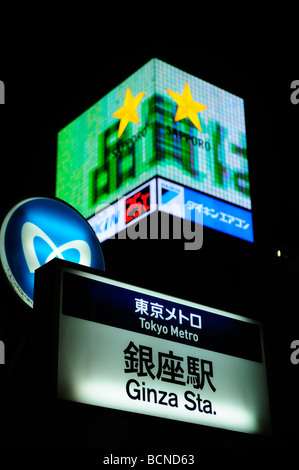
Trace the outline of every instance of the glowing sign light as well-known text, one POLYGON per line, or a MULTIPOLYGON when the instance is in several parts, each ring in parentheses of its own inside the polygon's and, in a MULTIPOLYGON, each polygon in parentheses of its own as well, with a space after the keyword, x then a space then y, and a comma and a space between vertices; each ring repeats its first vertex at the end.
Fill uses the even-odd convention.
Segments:
POLYGON ((57 371, 57 397, 66 400, 138 413, 248 433, 268 433, 270 426, 269 404, 265 363, 260 324, 253 320, 167 295, 130 285, 64 262, 57 261, 42 267, 38 272, 38 287, 48 287, 38 298, 41 303, 36 305, 43 313, 48 307, 50 316, 59 328, 57 349, 54 366, 57 371), (60 302, 56 302, 55 313, 47 300, 54 297, 51 288, 59 293, 60 302), (58 274, 56 287, 47 281, 47 273, 51 274, 51 268, 58 274), (74 296, 74 292, 80 292, 80 296, 74 296))
POLYGON ((251 207, 244 108, 244 103, 241 98, 182 71, 157 59, 154 58, 58 133, 56 196, 71 204, 87 218, 93 217, 98 210, 99 205, 113 203, 147 181, 158 176, 250 211, 251 207))
POLYGON ((253 234, 252 215, 250 211, 235 206, 182 186, 168 181, 158 177, 158 197, 159 211, 172 213, 174 205, 181 208, 181 217, 194 222, 201 223, 205 226, 248 241, 253 242, 253 234))
MULTIPOLYGON (((253 242, 253 236, 252 215, 250 211, 232 205, 164 179, 160 178, 154 178, 111 205, 106 206, 88 221, 101 242, 128 228, 133 223, 138 221, 143 217, 157 210, 165 213, 172 214, 183 219, 199 224, 248 241, 253 242)), ((167 234, 164 229, 164 238, 168 238, 167 234)), ((197 244, 197 249, 201 248, 201 244, 197 244)), ((142 231, 138 235, 143 238, 142 231)), ((130 239, 130 232, 126 234, 130 239)))
POLYGON ((113 204, 105 207, 94 216, 88 220, 89 223, 96 234, 100 242, 113 237, 118 233, 128 228, 157 209, 156 198, 156 180, 152 179, 134 190, 113 204))
POLYGON ((76 210, 61 201, 47 198, 32 198, 21 202, 11 209, 4 220, 0 231, 0 251, 1 261, 5 272, 10 282, 17 293, 28 305, 33 306, 34 279, 36 269, 56 257, 103 270, 105 265, 99 241, 90 226, 76 210))

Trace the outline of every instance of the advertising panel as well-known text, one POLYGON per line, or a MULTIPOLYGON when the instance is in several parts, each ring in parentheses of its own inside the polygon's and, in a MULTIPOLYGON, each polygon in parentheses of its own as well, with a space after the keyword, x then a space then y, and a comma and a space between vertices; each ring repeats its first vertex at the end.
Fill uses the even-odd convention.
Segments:
POLYGON ((88 220, 101 242, 114 236, 136 222, 149 215, 157 210, 213 229, 251 242, 254 242, 252 216, 250 211, 229 204, 175 183, 161 178, 155 178, 136 189, 115 203, 108 206, 88 220))
POLYGON ((226 312, 131 285, 89 272, 66 266, 61 270, 61 293, 60 297, 57 396, 61 399, 203 425, 248 433, 268 433, 270 424, 268 395, 264 352, 261 327, 258 322, 226 312), (74 292, 80 292, 80 296, 74 296, 74 292))
POLYGON ((201 223, 205 226, 248 241, 253 242, 254 240, 253 232, 252 215, 250 211, 240 208, 193 190, 160 178, 158 178, 158 206, 160 211, 173 214, 196 223, 201 223))
POLYGON ((96 234, 100 242, 113 237, 120 232, 157 210, 156 195, 156 178, 147 182, 114 203, 106 207, 99 212, 88 220, 89 223, 96 234))

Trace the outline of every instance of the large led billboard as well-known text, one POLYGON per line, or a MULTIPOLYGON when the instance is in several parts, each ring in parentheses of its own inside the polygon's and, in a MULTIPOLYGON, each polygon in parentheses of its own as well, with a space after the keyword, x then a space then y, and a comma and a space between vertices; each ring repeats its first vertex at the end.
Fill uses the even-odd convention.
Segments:
POLYGON ((56 196, 70 203, 87 218, 92 217, 106 205, 111 204, 154 177, 161 177, 203 194, 242 208, 250 214, 251 208, 244 107, 243 99, 159 60, 154 58, 64 128, 58 134, 56 196))

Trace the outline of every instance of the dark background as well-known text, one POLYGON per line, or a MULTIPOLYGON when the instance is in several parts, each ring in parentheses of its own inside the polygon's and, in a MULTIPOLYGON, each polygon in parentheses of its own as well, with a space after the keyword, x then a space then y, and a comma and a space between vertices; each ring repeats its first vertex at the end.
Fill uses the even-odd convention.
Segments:
POLYGON ((93 58, 81 55, 70 59, 66 52, 54 56, 20 53, 7 66, 3 60, 0 78, 5 84, 5 105, 0 108, 1 195, 0 222, 15 204, 28 197, 55 197, 56 142, 57 132, 154 56, 245 99, 248 154, 255 240, 253 244, 204 228, 203 247, 198 252, 184 251, 182 241, 130 240, 110 240, 102 244, 108 274, 114 274, 126 281, 261 320, 264 330, 273 431, 270 439, 256 439, 242 434, 221 432, 201 427, 180 425, 146 417, 128 417, 126 413, 84 410, 79 412, 71 406, 57 405, 55 422, 51 426, 59 436, 56 441, 50 440, 46 419, 37 415, 31 381, 30 362, 26 355, 26 340, 31 330, 32 312, 13 292, 1 267, 0 278, 0 339, 5 342, 6 364, 0 367, 3 416, 3 448, 13 449, 68 448, 75 442, 77 447, 121 451, 134 445, 128 437, 128 420, 148 438, 148 451, 155 448, 150 440, 151 431, 174 435, 171 441, 175 452, 179 435, 185 435, 181 448, 197 451, 203 446, 213 448, 257 448, 291 450, 298 440, 299 404, 299 367, 290 362, 290 343, 299 337, 297 293, 299 255, 297 241, 299 233, 298 182, 299 145, 298 141, 299 105, 293 105, 290 100, 292 81, 299 78, 292 61, 282 52, 263 47, 252 54, 241 54, 237 51, 206 53, 193 48, 167 47, 166 43, 155 43, 149 48, 143 48, 131 53, 127 48, 120 53, 118 48, 98 52, 93 58), (80 438, 74 439, 73 420, 80 424, 80 438), (105 423, 105 439, 99 435, 98 422, 105 423), (276 256, 279 248, 283 256, 276 256), (22 354, 15 359, 18 350, 22 354))

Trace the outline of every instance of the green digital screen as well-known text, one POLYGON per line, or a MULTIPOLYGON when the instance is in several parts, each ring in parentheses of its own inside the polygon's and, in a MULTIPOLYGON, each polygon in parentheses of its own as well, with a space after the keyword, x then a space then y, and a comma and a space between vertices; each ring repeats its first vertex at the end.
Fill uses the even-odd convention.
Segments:
POLYGON ((243 99, 221 89, 157 59, 153 59, 146 64, 64 128, 58 133, 56 195, 73 206, 87 218, 91 217, 101 208, 112 203, 156 175, 217 198, 250 210, 251 205, 248 168, 244 105, 243 99), (179 105, 173 98, 169 90, 183 97, 187 82, 193 101, 202 104, 204 109, 197 114, 201 127, 200 131, 188 116, 175 120, 179 105), (121 120, 116 113, 125 106, 129 87, 132 99, 140 95, 140 101, 135 110, 135 117, 128 121, 122 134, 118 137, 121 120))

